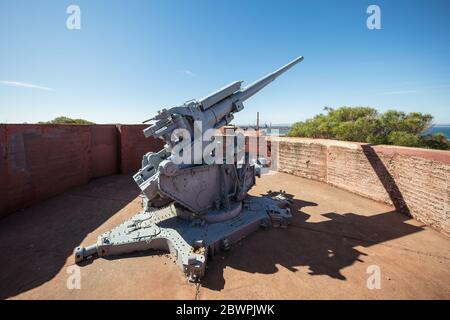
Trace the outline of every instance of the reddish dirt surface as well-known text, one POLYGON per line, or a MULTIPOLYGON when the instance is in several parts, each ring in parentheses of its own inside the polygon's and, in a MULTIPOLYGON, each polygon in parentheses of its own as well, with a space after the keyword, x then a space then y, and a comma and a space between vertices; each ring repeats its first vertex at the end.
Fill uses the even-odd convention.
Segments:
POLYGON ((387 206, 335 188, 325 184, 280 173, 273 173, 258 179, 252 193, 256 195, 267 191, 283 189, 294 196, 292 225, 286 229, 259 230, 210 262, 207 274, 200 285, 188 283, 169 255, 145 254, 106 259, 101 258, 81 266, 81 290, 69 290, 66 285, 68 277, 67 268, 73 265, 72 250, 80 244, 87 245, 94 243, 99 234, 110 229, 136 213, 140 208, 137 187, 129 175, 117 175, 97 179, 0 220, 0 247, 4 258, 0 266, 0 298, 27 299, 450 299, 450 239, 387 206), (370 265, 379 265, 381 272, 381 289, 369 290, 366 285, 369 275, 366 271, 370 265))

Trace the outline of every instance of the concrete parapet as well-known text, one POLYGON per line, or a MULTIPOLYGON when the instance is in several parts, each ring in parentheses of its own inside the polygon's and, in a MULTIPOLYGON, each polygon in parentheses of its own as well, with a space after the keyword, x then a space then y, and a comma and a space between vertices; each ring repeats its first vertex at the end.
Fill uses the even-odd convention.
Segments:
POLYGON ((321 139, 293 138, 282 137, 278 138, 279 146, 279 171, 311 179, 325 182, 368 198, 393 205, 397 211, 405 213, 445 234, 450 236, 450 152, 446 151, 381 145, 373 146, 368 144, 321 139))

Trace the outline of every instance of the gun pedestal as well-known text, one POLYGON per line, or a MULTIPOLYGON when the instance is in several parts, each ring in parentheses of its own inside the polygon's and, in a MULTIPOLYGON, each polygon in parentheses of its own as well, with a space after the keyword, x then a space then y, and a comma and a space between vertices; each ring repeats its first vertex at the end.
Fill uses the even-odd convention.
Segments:
MULTIPOLYGON (((232 153, 229 160, 225 151, 224 161, 207 162, 203 157, 208 146, 201 142, 201 159, 196 156, 196 137, 210 129, 218 129, 228 124, 233 118, 233 113, 242 111, 244 101, 254 95, 277 77, 302 60, 304 57, 299 57, 281 68, 241 90, 241 81, 234 82, 199 100, 191 100, 181 106, 162 110, 151 120, 152 124, 144 130, 144 135, 163 139, 166 143, 165 148, 156 153, 148 153, 143 157, 142 168, 133 177, 142 192, 143 210, 135 216, 113 229, 99 236, 96 243, 86 248, 77 247, 74 252, 76 263, 80 262, 90 257, 116 255, 152 249, 166 250, 173 253, 179 266, 192 281, 204 276, 207 256, 212 256, 220 249, 228 250, 231 245, 261 227, 288 225, 291 215, 283 193, 272 193, 260 197, 248 196, 248 192, 255 183, 255 176, 258 172, 256 163, 245 154, 245 145, 232 153), (181 147, 188 149, 194 162, 180 163, 175 151, 181 147), (240 161, 240 151, 244 152, 244 160, 240 161), (182 137, 174 133, 183 130, 182 137)), ((236 143, 236 136, 232 135, 232 144, 236 143)))

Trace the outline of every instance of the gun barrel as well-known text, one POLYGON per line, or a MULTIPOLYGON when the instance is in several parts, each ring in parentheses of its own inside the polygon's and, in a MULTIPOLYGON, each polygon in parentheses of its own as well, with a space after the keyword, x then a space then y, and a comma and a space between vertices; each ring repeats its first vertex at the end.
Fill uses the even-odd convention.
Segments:
POLYGON ((199 100, 199 101, 202 111, 206 110, 218 102, 226 98, 234 93, 240 89, 242 81, 236 81, 222 88, 199 100))
POLYGON ((246 87, 242 90, 239 96, 239 101, 244 101, 252 96, 258 92, 274 80, 279 76, 296 64, 300 62, 304 59, 303 56, 300 56, 295 59, 284 66, 260 79, 246 87))

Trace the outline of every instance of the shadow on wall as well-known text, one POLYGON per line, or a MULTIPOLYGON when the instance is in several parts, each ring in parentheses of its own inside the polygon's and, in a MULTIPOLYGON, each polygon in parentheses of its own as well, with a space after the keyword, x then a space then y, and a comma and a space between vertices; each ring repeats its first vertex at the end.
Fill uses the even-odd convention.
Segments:
POLYGON ((268 231, 255 233, 235 247, 228 253, 220 254, 210 263, 205 277, 202 281, 202 286, 214 290, 223 290, 225 283, 223 275, 224 268, 229 267, 251 273, 273 274, 278 271, 277 265, 280 265, 293 272, 297 272, 300 266, 308 266, 310 275, 325 275, 338 280, 347 280, 341 272, 342 269, 351 265, 362 258, 365 254, 355 249, 358 245, 367 247, 405 236, 423 230, 423 228, 404 223, 411 218, 395 211, 391 211, 371 216, 365 216, 354 213, 339 214, 332 212, 322 215, 331 220, 319 222, 307 222, 309 215, 302 211, 303 207, 316 206, 316 203, 294 199, 290 210, 293 214, 292 224, 286 229, 272 229, 268 231))
POLYGON ((59 196, 40 203, 30 208, 1 219, 0 228, 0 250, 5 258, 0 265, 0 299, 11 297, 40 286, 50 280, 63 269, 68 257, 72 256, 74 248, 80 244, 87 235, 99 227, 108 219, 138 196, 139 191, 130 175, 114 175, 91 181, 88 185, 74 188, 59 196))
POLYGON ((364 154, 368 160, 374 171, 382 184, 394 206, 397 211, 406 214, 410 217, 410 210, 407 205, 394 179, 386 167, 381 160, 376 152, 371 145, 361 145, 364 154))

